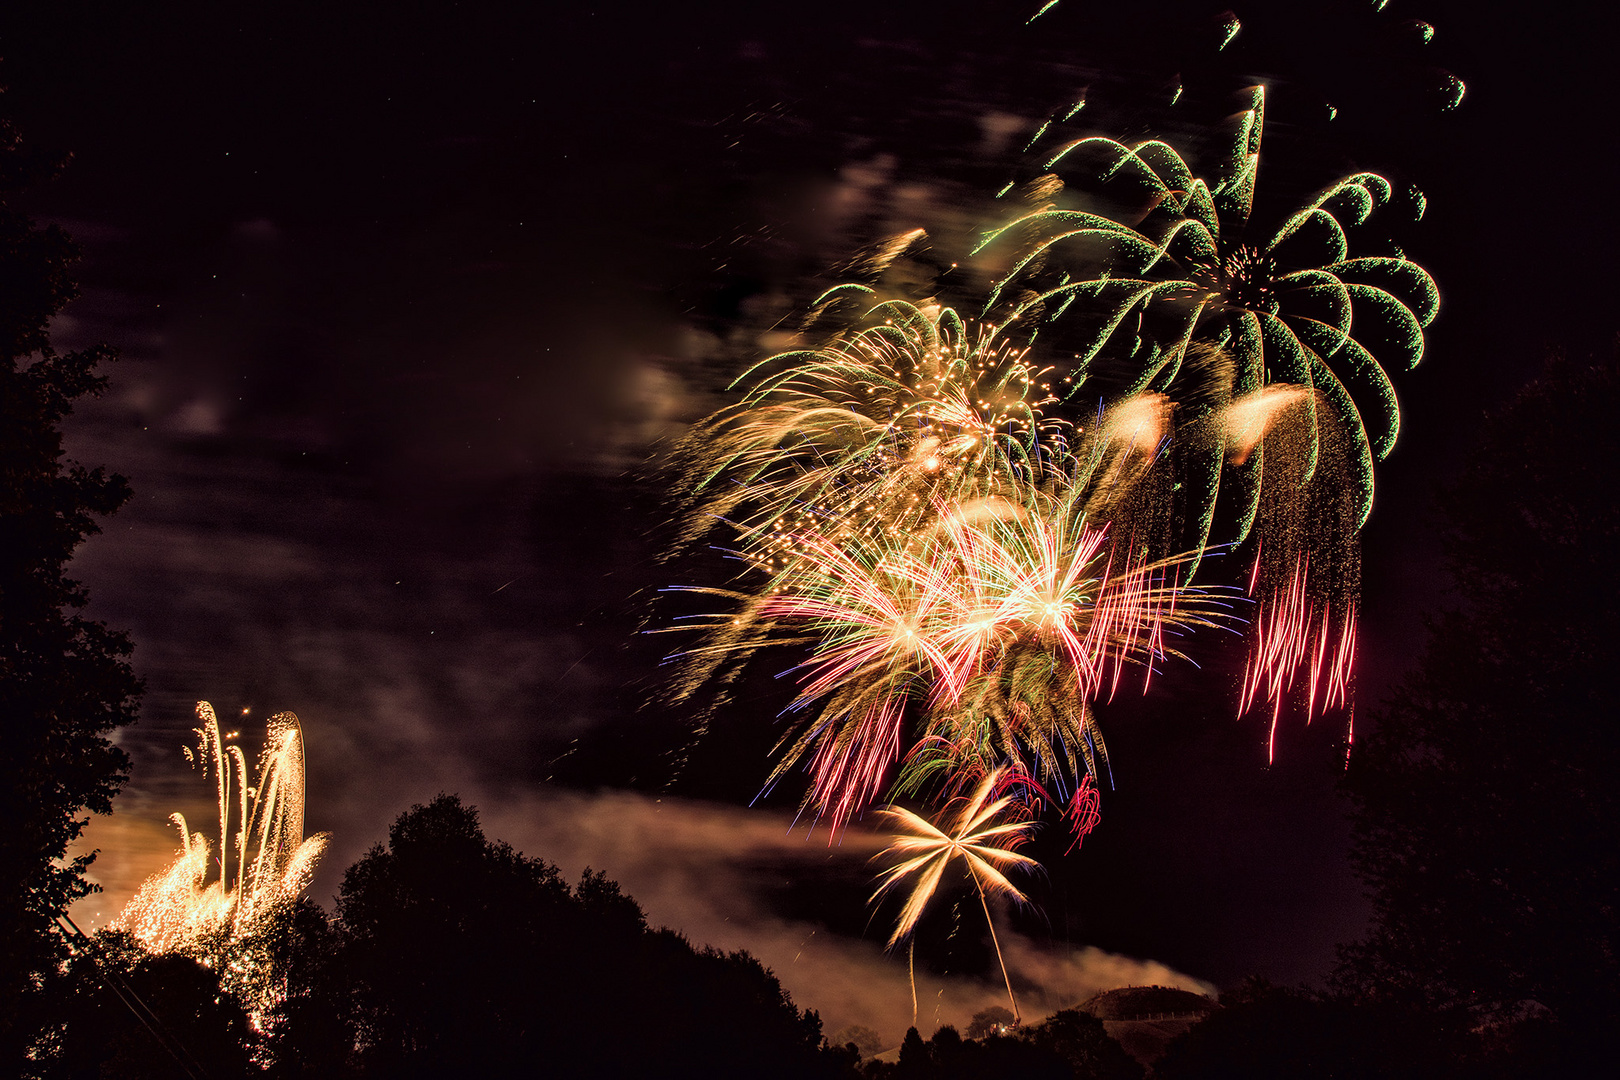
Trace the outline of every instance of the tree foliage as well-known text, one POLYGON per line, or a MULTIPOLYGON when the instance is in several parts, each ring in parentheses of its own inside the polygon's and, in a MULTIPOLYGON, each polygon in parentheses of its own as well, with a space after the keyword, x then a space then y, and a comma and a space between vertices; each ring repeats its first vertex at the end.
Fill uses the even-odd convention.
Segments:
POLYGON ((1251 980, 1231 994, 1223 994, 1222 1006, 1171 1042, 1164 1056, 1154 1064, 1154 1077, 1169 1080, 1303 1080, 1314 1077, 1388 1079, 1473 1075, 1462 1068, 1452 1045, 1438 1038, 1432 1025, 1393 1007, 1362 1004, 1251 980))
POLYGON ((1620 451, 1615 419, 1620 393, 1616 362, 1582 363, 1557 358, 1503 410, 1487 418, 1479 448, 1442 503, 1447 556, 1458 605, 1432 620, 1428 650, 1352 757, 1346 784, 1355 802, 1354 857, 1376 905, 1372 935, 1345 952, 1338 983, 1358 995, 1456 1011, 1465 1027, 1512 1025, 1519 1017, 1541 1015, 1578 1042, 1612 1027, 1620 1015, 1620 815, 1614 779, 1620 759, 1611 681, 1620 659, 1615 630, 1620 613, 1613 577, 1620 549, 1620 515, 1612 496, 1612 473, 1620 451))
POLYGON ((44 980, 43 995, 49 999, 51 1022, 45 1026, 25 1075, 46 1080, 88 1077, 116 1077, 122 1080, 170 1080, 176 1076, 239 1077, 249 1074, 252 1052, 258 1041, 240 1004, 221 990, 219 973, 184 955, 147 953, 133 937, 117 932, 103 932, 44 980))
POLYGON ((858 1054, 825 1046, 817 1014, 798 1010, 775 977, 747 953, 695 948, 674 931, 649 929, 641 908, 604 874, 587 869, 572 890, 556 867, 485 838, 475 811, 452 796, 442 796, 399 817, 386 843, 371 850, 345 873, 335 921, 307 900, 287 906, 262 933, 286 979, 286 995, 267 1014, 251 1018, 211 966, 179 955, 150 955, 129 935, 104 931, 41 980, 42 1016, 26 1077, 263 1076, 275 1078, 443 1078, 504 1076, 769 1076, 795 1080, 852 1077, 858 1054))
POLYGON ((972 1016, 966 1031, 966 1036, 971 1039, 981 1039, 994 1033, 998 1034, 1003 1033, 1015 1025, 1015 1018, 1009 1010, 999 1006, 991 1006, 976 1013, 972 1016))
MULTIPOLYGON (((836 1076, 848 1066, 843 1054, 825 1051, 817 1015, 797 1010, 774 976, 747 954, 694 948, 673 931, 648 929, 641 909, 605 876, 588 870, 573 890, 553 865, 485 839, 475 812, 450 795, 401 815, 390 831, 389 844, 373 848, 346 875, 338 903, 339 964, 358 1038, 352 1065, 364 1076, 484 1076, 530 1072, 542 1061, 549 1075, 770 1076, 836 1076)), ((309 1012, 304 1003, 290 998, 289 1009, 309 1012)))
POLYGON ((49 323, 77 294, 71 271, 77 252, 62 228, 38 225, 16 207, 19 193, 49 171, 27 155, 13 127, 0 119, 0 818, 6 825, 0 832, 0 1066, 17 1061, 30 1035, 20 1018, 33 1014, 28 1001, 62 953, 51 924, 70 902, 90 891, 82 876, 91 856, 62 861, 86 823, 84 812, 110 813, 112 797, 126 776, 127 759, 107 735, 134 720, 139 685, 126 659, 131 649, 126 637, 78 614, 87 602, 86 590, 64 572, 77 545, 98 530, 95 517, 112 513, 129 497, 124 478, 65 459, 60 425, 78 399, 98 393, 106 383, 96 368, 115 354, 105 346, 60 354, 50 345, 49 323))
POLYGON ((892 1065, 879 1061, 868 1062, 862 1070, 871 1080, 962 1080, 1003 1077, 1024 1080, 1069 1080, 1068 1070, 1058 1058, 1040 1051, 1018 1039, 993 1036, 982 1040, 966 1039, 952 1026, 941 1027, 928 1041, 923 1041, 914 1028, 908 1030, 896 1063, 892 1065))
POLYGON ((1089 1013, 1078 1009, 1066 1009, 1018 1032, 1019 1037, 1038 1049, 1054 1055, 1068 1065, 1074 1077, 1095 1080, 1141 1080, 1143 1069, 1107 1031, 1102 1021, 1089 1013))
POLYGON ((913 1027, 907 1031, 895 1063, 875 1059, 862 1063, 861 1073, 870 1080, 961 1080, 1005 1077, 1018 1080, 1141 1080, 1143 1069, 1106 1031, 1101 1021, 1077 1009, 1063 1010, 1038 1023, 1002 1033, 997 1010, 988 1009, 976 1016, 969 1031, 982 1033, 964 1038, 953 1026, 942 1027, 927 1041, 913 1027))

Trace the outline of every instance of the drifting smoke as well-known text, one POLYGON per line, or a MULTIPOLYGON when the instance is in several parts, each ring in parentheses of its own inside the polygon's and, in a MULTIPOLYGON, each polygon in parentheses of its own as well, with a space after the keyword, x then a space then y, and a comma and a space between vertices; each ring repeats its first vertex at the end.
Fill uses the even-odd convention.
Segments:
MULTIPOLYGON (((748 951, 772 969, 800 1007, 817 1009, 829 1034, 856 1023, 879 1031, 887 1045, 897 1045, 913 1018, 905 957, 884 952, 887 929, 872 928, 871 938, 852 938, 806 920, 784 918, 771 910, 764 893, 789 881, 813 880, 834 866, 865 874, 887 840, 856 825, 846 830, 838 847, 829 848, 792 831, 790 818, 775 813, 620 792, 591 795, 556 793, 498 805, 483 815, 487 833, 555 863, 572 878, 589 865, 618 881, 646 910, 650 923, 678 929, 695 942, 748 951)), ((1082 1002, 1101 990, 1130 985, 1171 985, 1213 996, 1214 986, 1157 962, 1112 954, 1090 947, 1052 951, 1014 932, 1002 930, 1001 947, 1026 1016, 1033 1018, 1082 1002)), ((917 971, 918 1026, 930 1031, 944 1023, 964 1027, 975 1012, 1007 1002, 1001 982, 917 971)))

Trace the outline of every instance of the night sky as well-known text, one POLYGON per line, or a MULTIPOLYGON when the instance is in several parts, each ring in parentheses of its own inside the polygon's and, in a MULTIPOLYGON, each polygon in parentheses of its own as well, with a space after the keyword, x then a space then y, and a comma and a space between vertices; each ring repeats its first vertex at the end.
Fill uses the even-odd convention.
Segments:
MULTIPOLYGON (((857 827, 838 849, 789 829, 791 793, 744 808, 767 774, 774 710, 736 710, 694 743, 684 716, 659 704, 658 589, 686 572, 658 558, 662 513, 648 452, 721 402, 724 382, 781 343, 785 326, 856 247, 905 228, 927 227, 940 249, 986 225, 1032 126, 1087 87, 1103 133, 1127 139, 1201 131, 1242 85, 1269 85, 1260 197, 1278 209, 1347 172, 1372 168, 1426 193, 1424 218, 1390 225, 1444 297, 1420 368, 1396 377, 1404 423, 1364 536, 1364 615, 1356 724, 1366 726, 1423 643, 1421 612, 1445 600, 1430 500, 1502 397, 1535 373, 1547 348, 1608 349, 1615 327, 1600 255, 1617 241, 1612 122, 1587 6, 1340 2, 1243 4, 1239 37, 1217 54, 1219 4, 1065 4, 1025 27, 1038 3, 815 4, 293 5, 22 3, 0 18, 6 108, 31 144, 74 160, 29 206, 78 238, 83 296, 53 328, 63 349, 103 340, 122 348, 110 391, 71 421, 70 454, 128 475, 136 497, 73 562, 97 617, 131 632, 147 689, 140 724, 119 737, 135 764, 114 816, 91 827, 104 893, 79 909, 96 926, 176 847, 169 812, 209 821, 212 787, 182 761, 197 699, 210 699, 256 748, 265 716, 288 709, 302 718, 309 757, 308 828, 334 834, 312 896, 328 905, 344 869, 408 806, 451 790, 480 807, 489 833, 575 874, 594 865, 695 941, 753 949, 832 1030, 907 1022, 904 960, 880 957, 885 931, 863 908, 875 843, 857 827), (1461 107, 1443 110, 1443 70, 1467 82, 1461 107)), ((1052 860, 1010 949, 1015 976, 1057 1008, 1113 984, 1172 981, 1208 990, 1257 972, 1282 982, 1320 979, 1367 915, 1345 857, 1348 829, 1338 794, 1343 718, 1286 728, 1268 769, 1263 719, 1235 720, 1231 660, 1168 676, 1104 715, 1118 786, 1080 854, 1052 860)), ((935 979, 942 1023, 994 1002, 997 984, 956 973, 935 979)))

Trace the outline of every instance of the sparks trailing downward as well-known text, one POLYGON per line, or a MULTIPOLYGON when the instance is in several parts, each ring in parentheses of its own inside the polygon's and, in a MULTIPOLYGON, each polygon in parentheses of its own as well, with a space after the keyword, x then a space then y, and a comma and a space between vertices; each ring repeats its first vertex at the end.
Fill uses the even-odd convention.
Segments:
POLYGON ((985 235, 979 251, 1003 260, 984 312, 1004 326, 1023 323, 1060 343, 1074 370, 1136 394, 1160 395, 1170 403, 1182 547, 1249 542, 1260 570, 1250 590, 1257 607, 1243 708, 1263 697, 1272 705, 1273 725, 1298 671, 1310 670, 1306 711, 1346 701, 1360 569, 1354 537, 1372 509, 1374 462, 1388 455, 1399 432, 1399 408, 1390 374, 1418 364, 1440 299, 1432 276, 1394 247, 1368 251, 1356 237, 1377 212, 1400 202, 1420 218, 1426 203, 1416 190, 1403 193, 1377 172, 1357 172, 1331 183, 1263 232, 1255 210, 1265 112, 1265 89, 1253 87, 1235 118, 1232 140, 1201 176, 1172 144, 1156 138, 1130 144, 1089 134, 1050 143, 1040 178, 1024 189, 1031 208, 985 235))
POLYGON ((242 749, 223 738, 210 703, 198 702, 198 750, 185 749, 187 758, 215 778, 219 820, 217 853, 202 832, 192 833, 181 813, 170 816, 182 836, 182 848, 170 866, 147 880, 110 925, 112 929, 127 931, 153 952, 180 952, 221 968, 222 984, 240 996, 259 1015, 280 998, 284 976, 274 968, 266 942, 257 939, 307 886, 328 840, 327 834, 303 837, 304 763, 301 729, 293 713, 280 713, 270 719, 256 785, 249 786, 249 765, 242 749))
POLYGON ((1318 711, 1346 706, 1350 673, 1355 657, 1356 610, 1353 604, 1335 635, 1329 612, 1320 609, 1307 590, 1308 571, 1302 560, 1286 589, 1261 601, 1253 626, 1254 647, 1245 665, 1239 715, 1263 698, 1273 704, 1267 758, 1274 759, 1276 731, 1283 703, 1297 676, 1303 671, 1307 680, 1304 705, 1308 716, 1318 711))

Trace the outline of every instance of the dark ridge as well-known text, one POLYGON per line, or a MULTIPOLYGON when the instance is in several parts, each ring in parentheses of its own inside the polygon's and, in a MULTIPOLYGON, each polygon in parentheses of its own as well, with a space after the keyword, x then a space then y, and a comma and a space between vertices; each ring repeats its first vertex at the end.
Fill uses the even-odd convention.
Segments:
POLYGON ((1118 988, 1097 994, 1079 1006, 1080 1010, 1104 1021, 1140 1020, 1202 1016, 1219 1008, 1216 1002, 1202 995, 1179 988, 1156 986, 1118 988))

